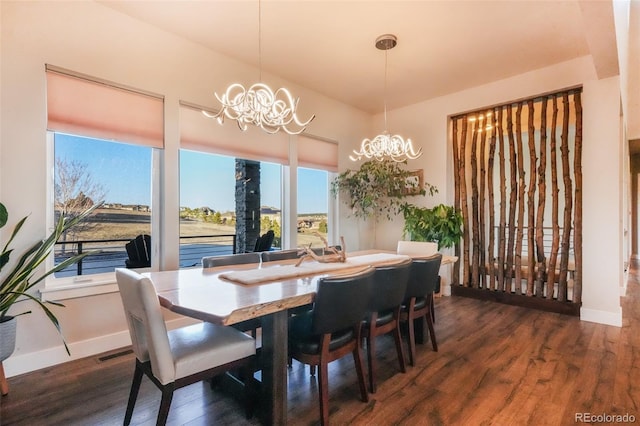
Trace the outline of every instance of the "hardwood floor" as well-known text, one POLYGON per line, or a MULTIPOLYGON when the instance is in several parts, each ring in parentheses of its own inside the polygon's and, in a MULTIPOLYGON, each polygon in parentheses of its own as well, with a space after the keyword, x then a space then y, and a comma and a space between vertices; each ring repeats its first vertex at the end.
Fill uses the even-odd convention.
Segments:
MULTIPOLYGON (((331 422, 336 425, 574 425, 577 412, 598 415, 631 415, 640 421, 640 272, 637 262, 631 268, 627 296, 622 298, 623 327, 619 328, 580 321, 574 317, 458 297, 444 297, 436 300, 436 331, 440 352, 432 352, 430 342, 418 346, 416 367, 409 367, 406 374, 399 374, 392 337, 378 339, 378 390, 367 403, 360 402, 353 362, 349 357, 331 364, 329 385, 331 422)), ((8 425, 113 425, 122 423, 135 360, 131 353, 102 360, 98 359, 115 352, 71 362, 9 379, 10 394, 2 398, 0 424, 8 425)), ((198 383, 175 392, 168 424, 189 426, 218 424, 249 425, 258 424, 258 419, 246 420, 241 405, 218 389, 212 392, 207 383, 198 383)), ((316 381, 301 364, 295 362, 289 373, 289 423, 296 425, 316 425, 319 417, 316 381)), ((131 424, 154 425, 160 393, 145 377, 131 424)))

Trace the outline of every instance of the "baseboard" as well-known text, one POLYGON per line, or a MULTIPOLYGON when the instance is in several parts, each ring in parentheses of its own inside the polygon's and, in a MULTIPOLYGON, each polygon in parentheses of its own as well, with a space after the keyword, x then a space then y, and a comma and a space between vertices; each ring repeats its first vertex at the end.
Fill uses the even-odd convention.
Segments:
POLYGON ((451 285, 451 295, 473 298, 481 300, 488 300, 500 303, 517 306, 574 316, 578 316, 580 305, 570 302, 558 302, 560 301, 519 295, 514 293, 473 288, 457 285, 451 285))
MULTIPOLYGON (((56 365, 109 351, 131 345, 131 340, 128 330, 123 331, 78 342, 70 343, 69 348, 71 356, 67 355, 63 345, 58 346, 39 351, 22 354, 13 355, 3 362, 6 377, 11 377, 49 367, 56 365)), ((184 317, 173 320, 167 322, 167 328, 171 329, 188 325, 194 323, 193 319, 184 317)))
POLYGON ((612 326, 621 327, 622 325, 622 308, 618 306, 618 312, 614 312, 597 310, 581 307, 580 314, 580 319, 583 321, 593 322, 612 326))

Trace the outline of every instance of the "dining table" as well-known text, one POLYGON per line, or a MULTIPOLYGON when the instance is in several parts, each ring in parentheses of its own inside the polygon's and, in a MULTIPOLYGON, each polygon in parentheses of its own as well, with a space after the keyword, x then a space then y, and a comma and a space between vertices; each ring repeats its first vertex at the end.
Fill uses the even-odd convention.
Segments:
MULTIPOLYGON (((249 320, 260 319, 262 335, 260 362, 261 380, 262 419, 265 424, 285 425, 287 421, 288 322, 290 309, 310 305, 313 301, 319 279, 329 275, 355 272, 370 266, 400 263, 409 257, 388 251, 368 250, 349 253, 345 262, 322 263, 315 260, 303 262, 296 267, 297 259, 274 262, 266 262, 208 268, 190 268, 175 270, 145 272, 156 288, 161 306, 173 312, 199 320, 222 325, 232 326, 249 320)), ((451 263, 457 259, 452 256, 443 256, 442 264, 451 263)))

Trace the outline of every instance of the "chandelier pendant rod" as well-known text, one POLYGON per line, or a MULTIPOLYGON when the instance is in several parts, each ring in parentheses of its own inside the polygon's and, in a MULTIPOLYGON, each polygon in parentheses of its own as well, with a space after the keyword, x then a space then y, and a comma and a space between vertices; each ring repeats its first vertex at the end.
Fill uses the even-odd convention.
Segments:
POLYGON ((387 60, 388 50, 389 49, 385 50, 385 62, 384 83, 383 95, 384 99, 384 126, 385 132, 388 132, 387 117, 387 70, 388 62, 387 60))
POLYGON ((262 17, 261 12, 261 0, 258 0, 258 42, 259 76, 259 82, 262 82, 262 63, 261 32, 262 17))
POLYGON ((422 155, 422 149, 414 150, 411 140, 407 138, 406 140, 401 136, 396 134, 391 135, 388 130, 387 104, 388 68, 388 51, 396 46, 397 42, 396 36, 392 34, 384 34, 376 39, 375 46, 377 49, 385 51, 384 85, 383 94, 384 116, 384 132, 371 139, 366 138, 362 140, 360 149, 359 151, 353 150, 353 154, 348 157, 353 161, 357 161, 364 157, 381 161, 389 160, 397 162, 404 162, 410 159, 416 159, 422 155))
POLYGON ((315 114, 305 121, 299 119, 296 112, 299 99, 292 96, 288 89, 281 87, 275 91, 262 82, 262 24, 261 1, 258 0, 258 57, 259 81, 246 89, 241 83, 232 83, 222 95, 214 94, 216 98, 221 105, 221 109, 214 115, 206 111, 202 111, 205 116, 216 119, 219 124, 224 124, 225 118, 235 120, 240 130, 245 131, 249 125, 255 125, 271 135, 281 130, 290 135, 296 135, 302 133, 306 127, 315 117, 315 114))

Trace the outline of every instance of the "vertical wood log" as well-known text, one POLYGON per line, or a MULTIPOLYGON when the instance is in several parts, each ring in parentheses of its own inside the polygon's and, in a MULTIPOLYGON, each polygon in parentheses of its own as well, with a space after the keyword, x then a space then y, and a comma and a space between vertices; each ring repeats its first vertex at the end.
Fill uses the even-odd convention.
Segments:
POLYGON ((478 169, 477 165, 478 159, 477 141, 478 139, 479 121, 477 118, 474 122, 471 146, 471 157, 470 161, 471 165, 471 180, 472 202, 472 261, 471 272, 472 288, 478 288, 479 284, 479 253, 480 249, 479 240, 479 225, 478 221, 479 217, 478 210, 478 169))
MULTIPOLYGON (((458 147, 458 124, 459 118, 454 118, 452 121, 452 138, 453 144, 452 148, 453 156, 454 178, 454 207, 456 211, 460 211, 460 189, 458 147)), ((455 263, 452 267, 452 285, 459 285, 460 274, 459 270, 461 262, 460 259, 460 243, 456 243, 454 247, 454 254, 458 260, 455 263)))
POLYGON ((495 219, 496 213, 494 191, 494 161, 496 146, 496 134, 497 130, 496 115, 496 111, 492 110, 490 115, 491 135, 489 146, 487 173, 488 207, 488 218, 489 222, 488 227, 488 240, 486 262, 488 266, 488 274, 489 278, 486 288, 492 290, 497 290, 495 267, 495 219))
POLYGON ((506 191, 506 176, 505 149, 503 131, 503 108, 498 108, 497 115, 496 129, 498 138, 499 156, 500 190, 500 219, 498 239, 498 264, 497 273, 498 289, 505 292, 505 274, 506 224, 506 206, 507 202, 506 191))
POLYGON ((516 205, 518 196, 517 175, 517 164, 516 145, 513 130, 512 105, 507 105, 507 123, 508 141, 510 153, 510 196, 509 207, 508 240, 505 283, 507 291, 511 292, 513 272, 514 253, 515 233, 516 205))
POLYGON ((486 247, 485 242, 486 238, 485 219, 485 210, 486 206, 485 199, 486 169, 485 163, 486 159, 486 143, 488 118, 486 114, 482 113, 481 117, 485 117, 485 119, 479 121, 478 125, 480 138, 480 143, 479 164, 480 162, 479 181, 478 218, 478 242, 479 248, 478 252, 479 260, 479 286, 483 288, 487 289, 485 263, 486 258, 485 253, 486 247))
POLYGON ((573 192, 569 159, 569 139, 568 134, 570 110, 569 105, 568 92, 563 92, 563 118, 561 142, 562 165, 564 188, 564 198, 565 202, 563 226, 561 244, 561 250, 560 269, 558 281, 558 301, 566 302, 567 290, 567 276, 571 231, 572 209, 572 200, 573 192))
POLYGON ((515 291, 516 294, 522 294, 522 247, 524 236, 524 219, 525 197, 526 188, 525 181, 526 174, 524 168, 524 159, 522 133, 522 102, 517 105, 516 118, 517 161, 518 181, 518 210, 517 227, 515 244, 516 244, 514 257, 515 291))
POLYGON ((575 190, 574 234, 574 261, 575 265, 574 284, 572 301, 575 303, 581 303, 582 285, 582 168, 581 164, 582 142, 582 116, 581 93, 578 91, 574 93, 574 98, 576 117, 575 147, 574 158, 575 190))
POLYGON ((547 299, 554 299, 554 290, 556 279, 556 273, 560 238, 559 215, 559 195, 557 163, 558 152, 557 147, 557 124, 558 112, 557 97, 553 95, 552 102, 552 117, 550 147, 551 175, 552 215, 552 243, 550 253, 547 281, 547 299))
POLYGON ((536 167, 537 157, 535 143, 534 108, 534 104, 532 99, 527 101, 528 117, 528 136, 529 158, 529 181, 527 197, 527 274, 526 296, 532 297, 534 293, 534 277, 536 260, 535 247, 535 207, 534 207, 536 187, 536 177, 537 179, 536 167))
POLYGON ((546 198, 546 167, 547 123, 547 97, 543 97, 541 104, 540 146, 540 159, 538 171, 538 202, 536 216, 536 245, 537 269, 535 293, 537 297, 543 297, 544 281, 546 277, 546 259, 544 247, 544 217, 546 198))
POLYGON ((469 239, 469 216, 467 202, 466 173, 465 167, 466 159, 466 141, 469 126, 467 116, 463 116, 461 119, 462 123, 461 124, 462 129, 461 132, 459 156, 459 172, 460 194, 461 210, 463 218, 463 269, 462 284, 465 286, 470 287, 469 258, 469 247, 471 243, 469 239))

